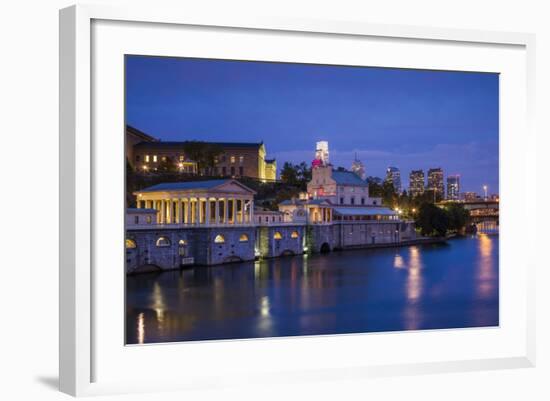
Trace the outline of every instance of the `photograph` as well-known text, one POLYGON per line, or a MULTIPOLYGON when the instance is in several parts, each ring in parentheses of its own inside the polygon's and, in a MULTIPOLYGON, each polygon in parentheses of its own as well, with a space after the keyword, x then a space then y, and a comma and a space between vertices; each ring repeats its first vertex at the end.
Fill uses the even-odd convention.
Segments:
POLYGON ((124 266, 112 266, 125 276, 125 345, 197 341, 378 333, 499 326, 499 73, 374 67, 366 65, 333 65, 125 54, 124 65, 125 156, 125 199, 120 199, 125 211, 124 266))

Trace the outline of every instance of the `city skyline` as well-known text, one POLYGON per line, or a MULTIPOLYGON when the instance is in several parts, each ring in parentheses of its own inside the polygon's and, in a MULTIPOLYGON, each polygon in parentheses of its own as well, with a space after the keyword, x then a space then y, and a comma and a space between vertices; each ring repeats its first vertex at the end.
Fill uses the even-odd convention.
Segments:
POLYGON ((441 167, 446 175, 460 174, 462 190, 479 192, 487 184, 491 193, 498 193, 498 75, 492 74, 293 64, 128 56, 127 61, 127 123, 165 141, 188 140, 252 142, 266 142, 269 157, 276 157, 279 171, 285 162, 311 162, 315 155, 315 142, 328 141, 331 147, 331 164, 349 169, 356 158, 363 163, 368 176, 384 177, 388 166, 397 166, 402 174, 403 188, 409 188, 408 176, 411 170, 441 167))

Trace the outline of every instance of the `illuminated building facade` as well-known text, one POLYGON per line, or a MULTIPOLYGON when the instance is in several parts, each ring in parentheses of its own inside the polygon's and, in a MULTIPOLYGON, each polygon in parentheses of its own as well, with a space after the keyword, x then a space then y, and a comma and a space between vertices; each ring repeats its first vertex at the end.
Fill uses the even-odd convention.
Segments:
POLYGON ((425 175, 423 170, 412 170, 409 176, 409 192, 413 197, 418 196, 423 194, 425 190, 425 175))
POLYGON ((459 200, 460 188, 460 176, 458 175, 451 175, 447 177, 447 199, 450 200, 459 200))
POLYGON ((428 190, 433 191, 436 198, 443 199, 444 195, 444 181, 443 170, 440 168, 433 168, 428 170, 428 190))
POLYGON ((351 166, 351 171, 358 175, 364 181, 366 177, 366 173, 365 168, 363 164, 360 160, 357 159, 357 155, 355 155, 355 158, 351 166))
POLYGON ((330 164, 329 157, 329 148, 328 141, 320 141, 316 143, 316 148, 315 159, 320 161, 322 165, 328 165, 330 164))
POLYGON ((400 171, 397 167, 391 167, 391 166, 387 168, 385 181, 393 185, 394 189, 396 193, 400 194, 402 190, 400 171))

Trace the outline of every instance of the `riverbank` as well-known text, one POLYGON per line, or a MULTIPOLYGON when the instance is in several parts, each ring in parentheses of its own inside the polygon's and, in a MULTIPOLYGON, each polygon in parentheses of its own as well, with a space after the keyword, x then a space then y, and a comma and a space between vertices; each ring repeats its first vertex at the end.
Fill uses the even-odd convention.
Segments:
POLYGON ((344 248, 335 248, 334 251, 358 250, 363 249, 376 249, 385 248, 404 247, 418 245, 437 244, 444 243, 450 238, 442 237, 423 237, 410 240, 404 240, 400 242, 386 243, 371 244, 367 244, 355 246, 347 246, 344 248))

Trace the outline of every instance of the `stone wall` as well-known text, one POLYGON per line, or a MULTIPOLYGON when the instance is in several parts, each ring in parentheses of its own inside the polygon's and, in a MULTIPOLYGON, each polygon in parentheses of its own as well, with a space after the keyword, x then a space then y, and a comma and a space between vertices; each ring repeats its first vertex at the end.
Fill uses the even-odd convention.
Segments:
POLYGON ((207 228, 190 228, 151 230, 138 229, 134 230, 127 230, 127 239, 134 241, 136 248, 126 248, 126 273, 142 271, 165 270, 181 268, 182 263, 189 262, 189 258, 193 258, 196 265, 212 265, 237 261, 245 261, 254 260, 254 246, 256 239, 256 231, 254 227, 240 227, 230 228, 211 227, 207 228), (214 241, 218 235, 221 236, 219 242, 214 241))
POLYGON ((257 253, 261 258, 268 258, 303 254, 305 245, 309 252, 317 253, 337 249, 368 247, 393 243, 397 244, 401 241, 415 239, 414 224, 407 222, 385 221, 381 222, 345 222, 322 225, 279 225, 251 227, 215 227, 156 229, 127 229, 127 237, 135 247, 126 247, 126 273, 146 271, 177 269, 191 261, 196 265, 214 265, 239 261, 253 261, 257 253))
POLYGON ((258 249, 260 256, 266 258, 277 257, 287 255, 297 255, 303 253, 305 231, 306 227, 305 225, 275 225, 271 226, 263 226, 257 228, 258 242, 258 249))
POLYGON ((408 222, 384 221, 376 221, 374 222, 341 222, 330 225, 313 225, 308 228, 308 237, 307 242, 309 251, 315 253, 328 250, 352 248, 375 246, 381 244, 385 244, 398 243, 403 240, 410 240, 415 238, 414 224, 408 222))

